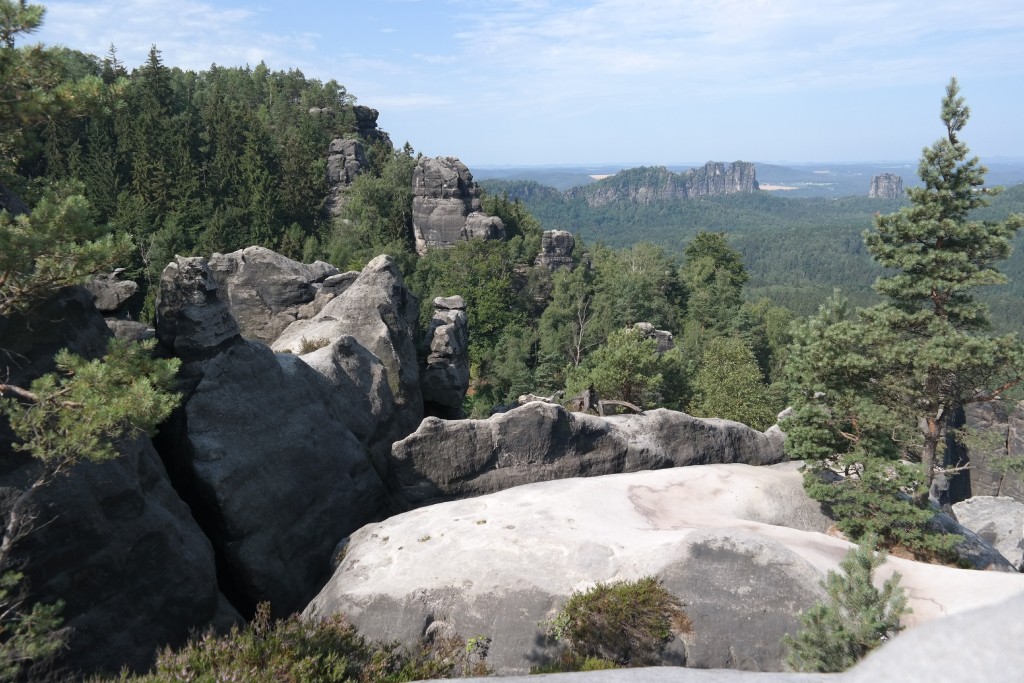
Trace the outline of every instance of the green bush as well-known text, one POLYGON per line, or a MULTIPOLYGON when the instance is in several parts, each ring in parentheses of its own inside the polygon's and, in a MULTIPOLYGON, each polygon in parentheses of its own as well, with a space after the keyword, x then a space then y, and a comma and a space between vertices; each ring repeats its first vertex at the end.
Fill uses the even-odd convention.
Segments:
POLYGON ((489 673, 485 665, 489 639, 477 636, 468 643, 456 637, 438 637, 414 650, 407 650, 394 643, 383 644, 366 641, 344 617, 335 616, 322 620, 304 620, 295 615, 287 619, 271 621, 268 603, 259 606, 252 622, 244 628, 235 627, 228 635, 220 636, 209 633, 191 641, 179 651, 166 650, 158 657, 154 671, 142 676, 120 675, 121 682, 152 683, 226 681, 245 681, 249 683, 323 683, 401 681, 485 675, 489 673))
POLYGON ((586 592, 573 594, 563 608, 548 625, 548 634, 567 647, 561 658, 538 672, 577 670, 591 670, 616 666, 642 666, 659 664, 665 646, 676 634, 692 632, 692 626, 678 599, 672 595, 653 577, 645 577, 638 580, 598 584, 586 592))
POLYGON ((885 562, 886 553, 874 551, 875 539, 869 538, 848 553, 840 565, 842 573, 830 572, 821 584, 828 594, 827 602, 818 602, 801 617, 802 626, 795 637, 785 636, 783 643, 790 651, 786 661, 794 670, 809 672, 838 672, 846 670, 872 650, 901 630, 900 616, 910 611, 906 606, 906 594, 899 585, 900 575, 896 572, 878 591, 873 582, 873 571, 885 562))

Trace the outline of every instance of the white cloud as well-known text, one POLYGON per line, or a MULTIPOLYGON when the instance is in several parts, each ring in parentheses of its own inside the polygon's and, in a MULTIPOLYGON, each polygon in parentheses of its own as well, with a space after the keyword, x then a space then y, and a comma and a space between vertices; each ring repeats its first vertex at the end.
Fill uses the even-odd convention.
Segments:
POLYGON ((259 15, 267 10, 221 7, 213 3, 196 0, 96 0, 88 2, 57 1, 47 3, 47 14, 42 35, 48 43, 59 43, 99 55, 104 55, 111 44, 115 45, 120 59, 130 67, 142 63, 153 43, 160 50, 166 63, 188 69, 204 69, 215 63, 226 65, 254 64, 262 60, 273 62, 287 61, 287 57, 312 51, 318 36, 313 33, 280 34, 260 30, 259 15))

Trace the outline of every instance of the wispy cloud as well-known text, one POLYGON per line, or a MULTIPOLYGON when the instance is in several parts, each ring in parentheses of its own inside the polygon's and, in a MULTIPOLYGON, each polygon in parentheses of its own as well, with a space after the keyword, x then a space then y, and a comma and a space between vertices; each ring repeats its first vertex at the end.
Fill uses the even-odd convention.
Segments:
POLYGON ((151 45, 156 44, 168 63, 188 69, 207 69, 212 62, 227 65, 282 61, 288 56, 311 52, 318 39, 318 34, 307 32, 289 34, 262 30, 260 21, 263 10, 244 8, 227 8, 196 0, 96 0, 88 2, 55 1, 47 3, 48 11, 44 26, 47 42, 66 44, 80 50, 103 55, 112 43, 118 50, 119 58, 130 66, 142 63, 151 45))

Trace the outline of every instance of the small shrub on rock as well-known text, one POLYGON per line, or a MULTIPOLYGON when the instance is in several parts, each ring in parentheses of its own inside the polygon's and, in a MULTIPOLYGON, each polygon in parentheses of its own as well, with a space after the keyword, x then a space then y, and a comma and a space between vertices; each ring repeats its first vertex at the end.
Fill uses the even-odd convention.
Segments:
POLYGON ((876 539, 868 538, 858 547, 850 550, 840 565, 842 573, 830 572, 821 584, 828 594, 827 601, 817 603, 802 616, 802 626, 795 637, 786 636, 782 643, 790 650, 786 661, 794 670, 808 672, 838 672, 846 670, 870 652, 902 629, 899 623, 901 615, 910 611, 906 606, 906 593, 899 585, 900 575, 896 572, 878 591, 873 582, 873 571, 885 562, 886 553, 875 551, 876 539))
POLYGON ((328 338, 320 338, 308 339, 302 336, 300 343, 299 355, 304 355, 328 346, 331 342, 328 338))
POLYGON ((320 683, 359 683, 403 681, 485 675, 489 673, 484 663, 489 640, 480 637, 473 639, 472 647, 456 636, 435 638, 412 651, 399 647, 396 643, 383 644, 365 640, 344 617, 336 616, 322 620, 304 620, 296 616, 272 622, 268 603, 259 606, 252 622, 244 628, 235 627, 228 635, 220 636, 209 633, 190 642, 179 651, 166 650, 158 657, 154 672, 136 678, 123 673, 119 681, 143 683, 226 681, 244 681, 248 683, 303 683, 313 681, 320 683))
POLYGON ((633 581, 600 583, 584 593, 574 593, 563 608, 549 624, 548 632, 556 640, 565 644, 566 650, 560 660, 543 669, 547 671, 591 670, 616 666, 642 666, 658 664, 665 646, 676 634, 690 632, 692 627, 678 599, 672 595, 652 576, 633 581))

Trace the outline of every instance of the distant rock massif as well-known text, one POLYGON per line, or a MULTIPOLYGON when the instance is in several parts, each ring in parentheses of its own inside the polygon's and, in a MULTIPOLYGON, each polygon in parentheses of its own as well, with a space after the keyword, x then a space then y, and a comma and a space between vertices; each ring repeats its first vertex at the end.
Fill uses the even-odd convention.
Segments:
POLYGON ((627 169, 613 175, 590 184, 573 188, 566 193, 569 198, 583 198, 590 206, 601 206, 618 202, 641 204, 672 200, 683 200, 697 197, 756 192, 759 188, 754 163, 737 161, 732 163, 710 162, 701 167, 680 173, 675 173, 663 167, 643 167, 627 169))
POLYGON ((872 177, 868 197, 873 198, 897 199, 904 197, 903 182, 903 177, 892 173, 883 173, 872 177))

